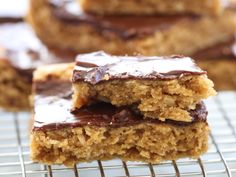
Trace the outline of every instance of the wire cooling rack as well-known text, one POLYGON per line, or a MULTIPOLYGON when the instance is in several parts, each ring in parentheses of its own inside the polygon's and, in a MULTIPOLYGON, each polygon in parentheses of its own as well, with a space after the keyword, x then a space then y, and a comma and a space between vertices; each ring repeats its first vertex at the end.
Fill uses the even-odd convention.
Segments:
POLYGON ((9 177, 7 176, 38 177, 84 177, 82 176, 91 177, 147 177, 151 176, 151 177, 194 176, 198 176, 231 177, 236 176, 236 92, 222 92, 217 96, 206 101, 209 112, 208 121, 212 130, 209 141, 210 147, 208 153, 195 160, 191 159, 183 159, 176 161, 169 161, 156 165, 147 164, 143 163, 125 162, 119 160, 105 161, 97 161, 90 163, 76 164, 73 169, 67 168, 63 166, 47 166, 34 163, 29 159, 29 117, 30 117, 29 113, 9 113, 1 111, 0 114, 0 176, 9 177))

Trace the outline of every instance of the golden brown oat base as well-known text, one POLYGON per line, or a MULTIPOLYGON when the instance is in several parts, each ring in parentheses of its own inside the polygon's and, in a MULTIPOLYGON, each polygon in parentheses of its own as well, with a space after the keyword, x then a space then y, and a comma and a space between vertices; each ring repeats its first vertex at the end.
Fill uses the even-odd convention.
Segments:
POLYGON ((138 110, 146 117, 153 118, 157 118, 161 120, 170 119, 178 121, 185 121, 190 122, 192 119, 188 111, 191 109, 195 109, 196 104, 200 102, 200 101, 216 94, 215 90, 213 88, 213 83, 208 79, 206 75, 196 75, 192 76, 185 76, 178 79, 172 80, 137 80, 133 79, 125 80, 114 80, 101 83, 94 85, 81 81, 77 82, 73 84, 74 95, 73 96, 73 107, 79 108, 84 105, 88 105, 94 102, 99 101, 108 102, 116 106, 137 105, 138 110))
POLYGON ((97 127, 87 126, 75 128, 66 128, 58 130, 34 131, 31 134, 31 143, 30 147, 31 151, 31 157, 33 161, 48 164, 63 164, 67 166, 72 166, 76 163, 81 162, 86 162, 96 160, 107 160, 115 158, 121 158, 122 160, 141 161, 151 163, 158 163, 165 160, 175 160, 182 157, 198 158, 203 153, 207 151, 208 145, 208 139, 209 129, 207 123, 203 122, 199 122, 184 126, 177 126, 165 123, 159 124, 155 124, 145 123, 127 127, 113 128, 97 127))
POLYGON ((225 12, 219 17, 204 17, 200 20, 185 20, 175 25, 167 30, 154 32, 155 33, 142 38, 137 38, 126 40, 112 33, 99 33, 97 30, 90 26, 85 24, 75 25, 63 22, 53 16, 51 7, 48 4, 47 0, 31 0, 28 20, 31 24, 42 41, 48 46, 56 49, 76 52, 77 53, 85 53, 99 50, 103 50, 108 53, 121 55, 128 54, 140 53, 144 55, 167 55, 178 54, 191 55, 199 50, 227 40, 234 34, 236 27, 235 13, 229 11, 225 12))
POLYGON ((198 60, 196 61, 200 67, 208 72, 208 75, 210 79, 212 79, 215 85, 215 88, 218 90, 235 90, 236 88, 236 60, 234 59, 227 59, 221 58, 219 59, 211 59, 205 60, 207 59, 198 60))
POLYGON ((134 0, 77 0, 80 4, 83 10, 89 13, 104 15, 139 15, 168 14, 187 14, 191 13, 195 14, 212 15, 219 15, 223 12, 224 8, 223 3, 222 5, 222 0, 195 0, 197 1, 189 0, 138 0, 140 1, 134 0))
POLYGON ((29 100, 28 96, 30 95, 31 91, 31 83, 25 81, 11 65, 8 61, 4 59, 0 59, 0 94, 1 92, 0 101, 0 107, 8 111, 18 111, 29 110, 30 108, 29 100))

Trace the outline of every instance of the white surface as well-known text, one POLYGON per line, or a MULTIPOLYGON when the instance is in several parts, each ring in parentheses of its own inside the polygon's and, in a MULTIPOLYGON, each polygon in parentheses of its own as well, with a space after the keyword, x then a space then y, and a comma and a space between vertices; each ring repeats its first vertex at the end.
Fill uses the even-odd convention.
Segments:
POLYGON ((11 17, 24 17, 26 15, 28 7, 28 0, 0 0, 0 16, 11 17))

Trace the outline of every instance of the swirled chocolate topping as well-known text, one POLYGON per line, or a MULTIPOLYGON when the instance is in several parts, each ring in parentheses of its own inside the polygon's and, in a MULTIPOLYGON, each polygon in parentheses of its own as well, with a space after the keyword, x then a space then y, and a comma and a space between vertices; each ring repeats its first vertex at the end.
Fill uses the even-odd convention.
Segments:
MULTIPOLYGON (((159 120, 155 119, 150 119, 146 118, 144 119, 142 115, 132 110, 130 107, 126 106, 117 108, 108 103, 99 103, 81 108, 73 111, 73 112, 70 111, 71 105, 71 83, 67 81, 56 80, 58 81, 52 81, 36 82, 35 85, 35 111, 33 131, 42 130, 54 130, 64 128, 70 128, 88 125, 93 126, 104 127, 115 127, 130 126, 142 123, 154 123, 159 124, 164 123, 159 120)), ((180 122, 176 121, 166 120, 165 123, 180 126, 186 126, 196 122, 202 121, 206 122, 207 112, 204 103, 199 103, 195 110, 190 111, 190 115, 192 116, 192 122, 180 122)))
POLYGON ((70 24, 77 25, 84 24, 92 26, 97 31, 102 33, 109 32, 116 34, 124 39, 128 39, 136 37, 142 37, 153 33, 159 30, 165 30, 169 28, 177 23, 188 20, 197 20, 201 17, 193 15, 184 15, 166 16, 162 15, 154 16, 99 16, 83 13, 79 6, 74 0, 48 0, 51 7, 53 15, 58 19, 62 21, 70 24))
POLYGON ((181 56, 161 57, 152 57, 138 56, 134 57, 122 56, 112 56, 107 54, 103 52, 96 52, 94 53, 86 54, 77 56, 76 65, 73 72, 73 82, 83 81, 92 84, 97 84, 101 82, 110 80, 119 79, 149 79, 153 80, 157 79, 164 80, 169 80, 178 78, 183 76, 190 75, 199 75, 207 73, 198 68, 191 58, 181 56))

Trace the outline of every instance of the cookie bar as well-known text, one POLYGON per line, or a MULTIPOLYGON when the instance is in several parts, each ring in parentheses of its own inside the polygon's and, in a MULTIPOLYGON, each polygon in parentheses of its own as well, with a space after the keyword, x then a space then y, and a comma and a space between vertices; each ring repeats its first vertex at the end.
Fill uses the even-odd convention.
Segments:
POLYGON ((29 109, 29 102, 28 97, 31 93, 32 73, 34 67, 33 65, 38 61, 39 57, 38 52, 40 48, 41 44, 35 36, 30 26, 22 22, 17 23, 10 23, 0 24, 0 92, 5 94, 1 94, 0 101, 0 107, 4 108, 7 110, 12 111, 25 110, 29 109))
POLYGON ((132 57, 123 57, 111 56, 102 52, 95 52, 95 53, 80 55, 77 58, 77 62, 73 74, 73 88, 74 92, 73 97, 73 108, 80 108, 85 105, 89 105, 95 102, 101 101, 110 103, 116 106, 131 106, 141 112, 145 117, 152 118, 158 118, 161 120, 170 119, 191 122, 191 117, 189 114, 188 110, 195 109, 196 105, 199 101, 215 94, 213 87, 213 83, 207 78, 206 73, 196 66, 194 62, 190 58, 177 56, 175 57, 146 57, 142 56, 132 57))
POLYGON ((0 92, 5 94, 1 94, 0 101, 0 107, 5 109, 9 111, 18 111, 29 110, 29 106, 30 107, 28 98, 31 93, 32 79, 32 74, 34 69, 38 66, 45 65, 51 63, 56 63, 73 61, 74 60, 73 56, 72 58, 56 55, 48 51, 38 39, 35 35, 30 26, 24 22, 12 23, 0 23, 0 92))
POLYGON ((134 0, 95 0, 97 1, 91 0, 78 0, 78 1, 85 12, 103 15, 144 15, 163 14, 167 15, 168 14, 189 14, 214 15, 220 15, 224 10, 232 1, 230 0, 198 0, 196 1, 188 0, 138 0, 140 1, 134 0))
POLYGON ((235 10, 226 10, 223 14, 218 17, 188 15, 166 16, 152 16, 148 17, 144 16, 99 16, 88 14, 81 12, 78 5, 73 1, 61 1, 45 0, 31 0, 28 20, 31 24, 42 41, 48 46, 62 50, 71 51, 77 53, 83 53, 102 50, 112 54, 119 54, 119 55, 140 53, 144 55, 164 55, 181 54, 189 56, 199 50, 227 40, 234 34, 236 27, 235 10))
MULTIPOLYGON (((2 93, 0 99, 0 107, 3 107, 9 110, 24 110, 29 108, 29 104, 27 96, 29 95, 31 89, 28 83, 32 80, 27 76, 29 71, 25 70, 19 70, 12 66, 12 61, 9 59, 13 57, 12 56, 16 57, 18 52, 14 52, 15 48, 24 48, 25 42, 22 41, 23 37, 16 43, 16 36, 20 38, 19 32, 25 31, 21 34, 25 37, 26 31, 30 31, 28 39, 31 39, 32 33, 25 24, 23 26, 22 23, 23 19, 26 15, 27 9, 27 0, 8 0, 10 1, 1 2, 0 11, 0 92, 2 93), (19 23, 16 25, 11 25, 14 23, 19 23), (7 50, 8 47, 11 50, 7 50), (16 4, 18 5, 11 5, 16 4)), ((22 51, 21 54, 24 55, 22 51)), ((27 51, 25 54, 27 55, 27 51)))
POLYGON ((158 163, 164 160, 174 160, 183 157, 187 157, 196 158, 207 150, 209 129, 206 119, 207 113, 203 103, 199 103, 195 110, 191 110, 192 122, 160 121, 157 119, 145 119, 138 113, 127 107, 117 108, 108 103, 100 103, 84 107, 70 112, 71 104, 71 86, 70 80, 73 68, 73 65, 61 65, 42 67, 37 70, 34 75, 34 121, 31 133, 31 142, 30 146, 31 152, 31 157, 33 161, 47 164, 63 164, 67 166, 72 166, 76 163, 81 162, 88 162, 94 160, 105 160, 117 158, 121 158, 122 160, 141 161, 153 163, 158 163))

